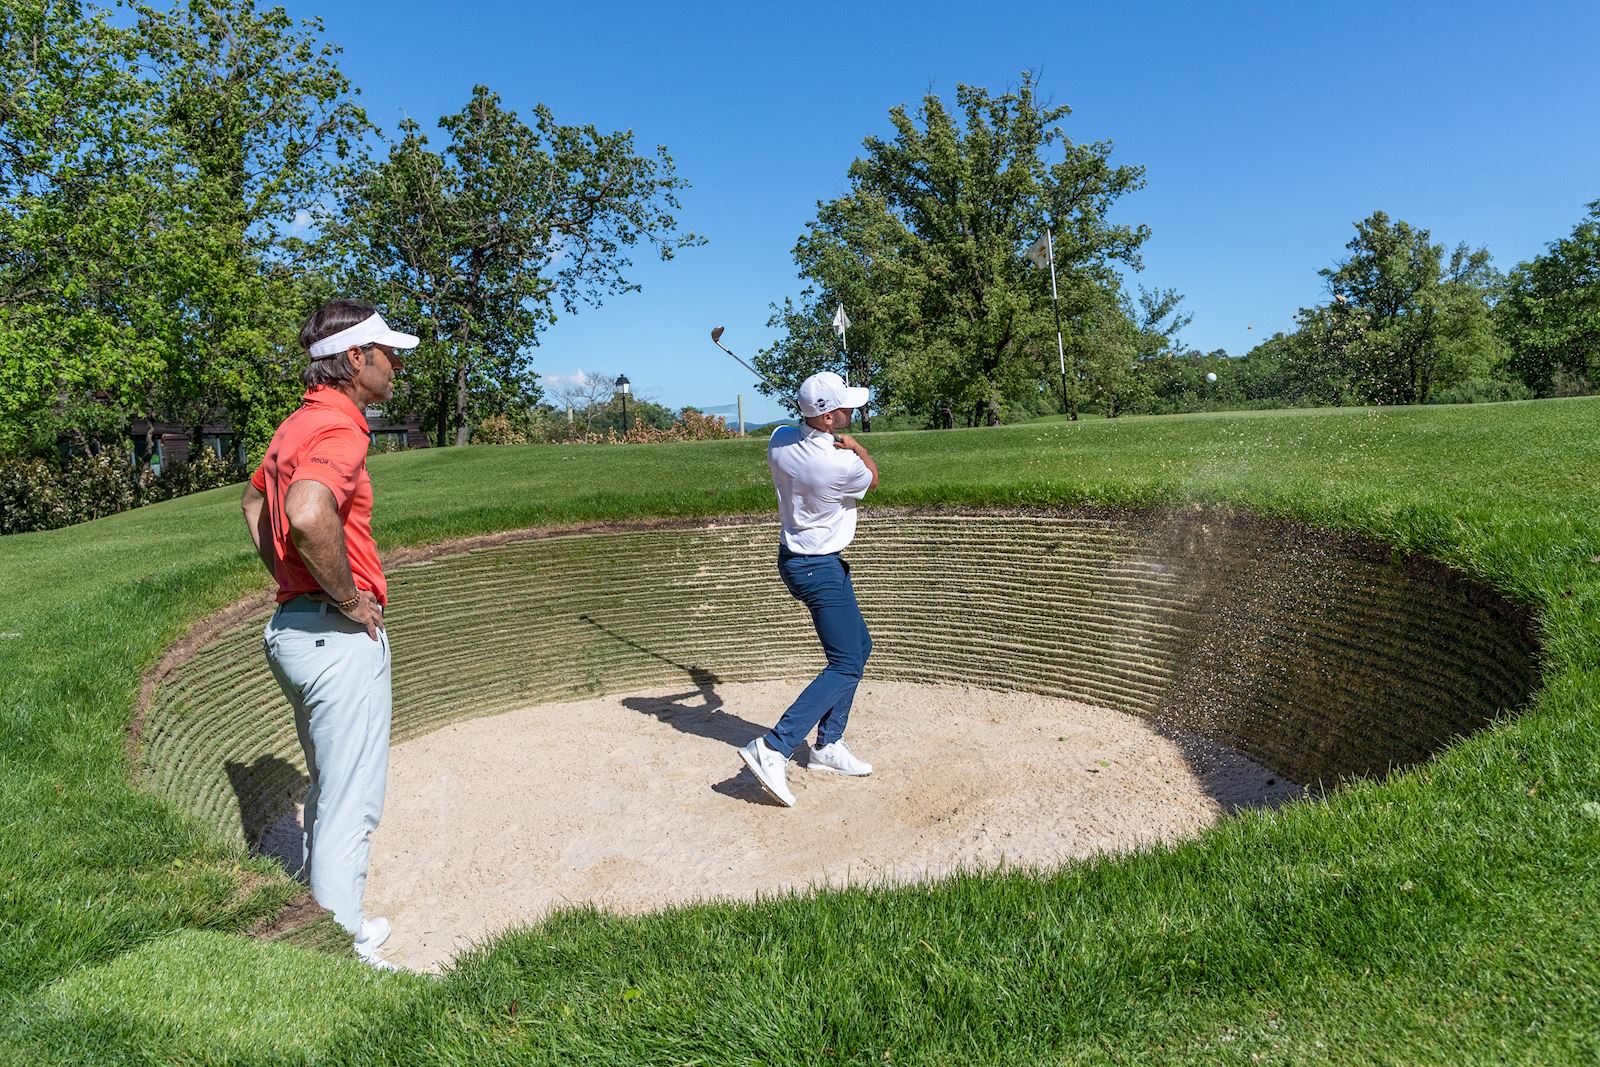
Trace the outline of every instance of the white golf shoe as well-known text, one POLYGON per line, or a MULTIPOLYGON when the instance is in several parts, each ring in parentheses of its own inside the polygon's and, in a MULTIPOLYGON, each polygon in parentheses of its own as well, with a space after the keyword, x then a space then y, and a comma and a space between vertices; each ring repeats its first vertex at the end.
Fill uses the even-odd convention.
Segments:
POLYGON ((364 963, 375 970, 382 972, 394 973, 403 970, 398 965, 388 960, 374 950, 363 953, 358 953, 358 958, 364 963))
POLYGON ((387 919, 386 918, 363 919, 360 930, 360 936, 355 939, 353 947, 357 958, 377 970, 387 972, 397 972, 402 968, 382 957, 377 951, 378 947, 387 940, 391 932, 391 925, 387 919))
POLYGON ((361 924, 360 935, 356 940, 358 949, 364 947, 368 949, 375 949, 381 946, 388 938, 391 932, 391 923, 385 918, 380 917, 371 919, 363 919, 361 924))
POLYGON ((847 747, 845 741, 841 740, 828 745, 811 747, 809 760, 806 765, 808 770, 818 770, 851 776, 866 776, 871 774, 873 769, 871 764, 853 755, 847 747))
POLYGON ((759 737, 739 749, 740 756, 766 792, 787 807, 794 807, 796 802, 786 783, 786 758, 770 747, 763 739, 759 737))

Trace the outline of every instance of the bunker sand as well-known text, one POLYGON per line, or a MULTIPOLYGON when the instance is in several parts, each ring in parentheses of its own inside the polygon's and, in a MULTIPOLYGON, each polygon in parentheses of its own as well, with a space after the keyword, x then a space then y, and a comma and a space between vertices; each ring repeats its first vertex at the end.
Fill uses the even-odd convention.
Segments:
POLYGON ((1304 792, 1272 771, 1201 739, 1159 733, 1142 719, 1071 701, 982 689, 868 681, 858 692, 848 737, 853 750, 876 766, 872 776, 858 779, 805 770, 802 747, 787 775, 799 807, 787 810, 769 799, 742 764, 734 747, 766 732, 805 680, 735 684, 701 680, 699 686, 547 705, 449 726, 393 749, 385 815, 373 843, 366 912, 390 917, 395 931, 384 953, 407 968, 437 969, 470 945, 564 905, 587 904, 625 914, 710 898, 748 898, 821 886, 925 880, 976 867, 1050 868, 1091 854, 1123 851, 1195 835, 1235 808, 1275 805, 1304 792))

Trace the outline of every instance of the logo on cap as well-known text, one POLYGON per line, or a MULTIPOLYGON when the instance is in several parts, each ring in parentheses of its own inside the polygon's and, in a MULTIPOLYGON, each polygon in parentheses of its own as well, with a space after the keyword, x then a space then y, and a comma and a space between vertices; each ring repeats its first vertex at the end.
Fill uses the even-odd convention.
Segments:
POLYGON ((809 377, 802 382, 798 391, 797 402, 803 417, 815 417, 840 408, 860 408, 868 402, 869 389, 848 386, 838 374, 831 372, 820 372, 809 377))

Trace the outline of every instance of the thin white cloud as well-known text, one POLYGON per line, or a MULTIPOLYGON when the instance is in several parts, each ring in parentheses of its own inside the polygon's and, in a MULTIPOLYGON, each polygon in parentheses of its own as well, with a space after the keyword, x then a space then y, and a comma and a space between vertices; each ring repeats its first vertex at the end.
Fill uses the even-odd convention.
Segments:
POLYGON ((571 385, 577 385, 581 383, 586 372, 580 369, 570 374, 560 374, 542 373, 540 379, 543 384, 550 388, 558 388, 571 385))

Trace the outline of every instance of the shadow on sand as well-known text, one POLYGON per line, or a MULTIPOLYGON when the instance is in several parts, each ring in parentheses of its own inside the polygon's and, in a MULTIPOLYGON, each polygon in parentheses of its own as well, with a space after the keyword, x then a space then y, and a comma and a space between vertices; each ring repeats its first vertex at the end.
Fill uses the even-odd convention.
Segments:
MULTIPOLYGON (((580 619, 610 638, 646 656, 684 671, 694 688, 685 692, 656 697, 636 696, 622 698, 623 706, 654 718, 676 730, 717 741, 738 748, 767 733, 767 728, 724 710, 724 701, 715 688, 720 680, 710 669, 680 663, 670 657, 641 645, 584 614, 580 619)), ((761 805, 777 804, 764 791, 748 768, 741 767, 736 774, 712 786, 713 791, 725 796, 761 805)))

